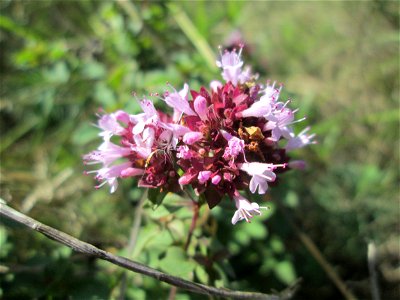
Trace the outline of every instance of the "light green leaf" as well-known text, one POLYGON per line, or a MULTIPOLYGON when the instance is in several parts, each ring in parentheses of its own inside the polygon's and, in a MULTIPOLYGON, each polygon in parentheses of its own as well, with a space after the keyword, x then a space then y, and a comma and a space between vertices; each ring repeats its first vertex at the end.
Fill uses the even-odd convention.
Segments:
POLYGON ((200 282, 204 284, 208 284, 209 278, 208 274, 207 273, 204 269, 204 268, 200 266, 196 266, 195 270, 195 274, 200 282))
POLYGON ((191 261, 187 256, 183 249, 178 247, 170 247, 167 251, 166 255, 160 262, 160 268, 164 271, 168 273, 176 276, 180 276, 186 278, 190 277, 189 275, 193 272, 196 266, 195 262, 191 261))
POLYGON ((90 61, 92 62, 85 63, 83 66, 82 74, 85 78, 92 79, 99 79, 105 76, 106 72, 105 66, 95 61, 90 61))
POLYGON ((282 261, 277 264, 274 270, 275 275, 277 276, 280 281, 287 285, 291 284, 296 279, 296 275, 295 270, 292 263, 288 261, 282 261))

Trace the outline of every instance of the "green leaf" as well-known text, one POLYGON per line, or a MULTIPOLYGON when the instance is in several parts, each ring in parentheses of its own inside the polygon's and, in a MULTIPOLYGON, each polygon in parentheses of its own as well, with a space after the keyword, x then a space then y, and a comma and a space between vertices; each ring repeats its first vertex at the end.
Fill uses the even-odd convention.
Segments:
POLYGON ((102 78, 106 75, 106 71, 105 66, 95 61, 91 61, 83 65, 82 76, 89 79, 98 79, 102 78))
POLYGON ((52 83, 60 84, 65 83, 69 80, 70 76, 70 72, 65 62, 58 62, 52 67, 48 69, 43 72, 44 77, 47 82, 52 83))
POLYGON ((285 202, 289 207, 294 208, 298 206, 299 204, 299 200, 297 194, 292 191, 289 191, 286 196, 285 201, 285 202))
POLYGON ((148 199, 153 203, 155 207, 153 208, 157 208, 163 201, 168 192, 164 191, 159 190, 161 189, 150 188, 148 190, 148 199))
POLYGON ((243 229, 247 235, 254 239, 264 239, 267 235, 267 231, 266 226, 262 223, 261 223, 259 219, 254 218, 252 222, 250 223, 242 223, 242 228, 240 229, 243 229))
POLYGON ((164 271, 170 274, 187 278, 189 277, 190 273, 194 271, 196 264, 188 258, 186 254, 182 248, 176 247, 170 247, 167 251, 166 255, 160 262, 160 268, 164 271))
POLYGON ((204 268, 200 266, 196 266, 195 271, 196 276, 200 282, 204 284, 208 284, 209 278, 208 274, 207 273, 204 269, 204 268))
POLYGON ((288 261, 282 261, 277 264, 274 270, 275 274, 281 282, 282 282, 287 285, 291 284, 296 278, 296 276, 294 268, 292 263, 288 261))
POLYGON ((101 81, 96 84, 94 90, 94 96, 96 101, 106 109, 114 107, 116 103, 116 99, 115 95, 111 89, 103 82, 101 81))
POLYGON ((271 239, 270 243, 270 247, 274 253, 275 253, 279 254, 284 252, 285 248, 285 247, 282 241, 279 237, 275 236, 271 239))
POLYGON ((7 236, 7 232, 4 226, 0 226, 0 258, 3 258, 7 256, 12 248, 12 244, 7 241, 8 237, 7 236))

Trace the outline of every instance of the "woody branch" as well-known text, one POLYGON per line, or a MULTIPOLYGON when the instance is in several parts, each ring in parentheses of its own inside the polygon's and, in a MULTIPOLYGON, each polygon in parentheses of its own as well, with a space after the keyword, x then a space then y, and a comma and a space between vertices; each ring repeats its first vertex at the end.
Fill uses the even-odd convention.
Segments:
POLYGON ((162 272, 131 260, 124 257, 118 256, 98 248, 90 244, 80 240, 54 228, 46 225, 19 212, 5 204, 0 198, 0 216, 5 217, 36 231, 61 244, 71 248, 77 252, 96 257, 97 258, 108 261, 113 264, 134 272, 148 276, 169 284, 189 291, 194 293, 238 299, 263 299, 272 300, 287 299, 291 298, 297 286, 293 286, 284 291, 279 295, 271 295, 259 293, 236 291, 226 289, 222 289, 204 285, 193 282, 174 276, 162 272))

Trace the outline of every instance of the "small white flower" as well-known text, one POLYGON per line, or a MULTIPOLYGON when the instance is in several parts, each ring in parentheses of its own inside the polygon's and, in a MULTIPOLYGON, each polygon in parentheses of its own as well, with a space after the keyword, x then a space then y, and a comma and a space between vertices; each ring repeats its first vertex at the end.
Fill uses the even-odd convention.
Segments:
POLYGON ((231 81, 233 85, 237 85, 239 83, 243 83, 247 81, 251 78, 250 68, 246 68, 243 72, 242 68, 243 66, 243 62, 241 59, 241 53, 243 48, 240 48, 238 53, 234 50, 230 52, 226 51, 221 55, 220 60, 216 61, 216 65, 223 70, 221 74, 222 74, 223 79, 227 82, 231 81))
POLYGON ((268 187, 267 181, 272 182, 276 180, 276 174, 272 171, 278 166, 271 164, 261 163, 255 162, 250 163, 245 163, 238 165, 241 170, 246 172, 252 177, 250 181, 249 188, 252 193, 255 193, 257 189, 259 194, 263 194, 267 191, 268 187))
POLYGON ((234 214, 231 221, 234 226, 238 221, 245 220, 247 221, 245 222, 250 222, 250 220, 253 216, 257 215, 261 215, 261 213, 260 209, 270 209, 267 207, 260 207, 257 203, 253 202, 252 203, 248 200, 242 196, 236 191, 235 195, 234 196, 235 204, 237 209, 234 214))
POLYGON ((317 142, 312 140, 315 136, 315 134, 310 135, 306 133, 310 130, 310 127, 307 127, 301 132, 296 136, 289 139, 285 147, 286 151, 289 151, 294 149, 301 148, 309 144, 314 144, 317 142))
POLYGON ((271 115, 273 111, 273 107, 279 97, 280 92, 282 87, 278 88, 275 88, 275 81, 272 86, 268 84, 264 91, 264 95, 262 95, 258 101, 254 102, 251 106, 235 115, 239 118, 256 117, 263 117, 268 119, 271 115))
POLYGON ((240 112, 236 113, 236 117, 240 118, 255 117, 265 117, 269 115, 270 115, 272 109, 271 107, 271 103, 265 98, 260 98, 260 100, 256 102, 255 102, 248 108, 240 112))

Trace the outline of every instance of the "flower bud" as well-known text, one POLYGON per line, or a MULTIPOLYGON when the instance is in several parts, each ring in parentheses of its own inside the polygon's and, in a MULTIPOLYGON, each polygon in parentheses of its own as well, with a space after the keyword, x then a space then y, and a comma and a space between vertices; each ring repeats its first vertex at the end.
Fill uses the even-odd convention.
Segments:
POLYGON ((208 113, 207 100, 203 97, 199 95, 196 98, 194 101, 194 108, 196 112, 202 121, 208 120, 207 113, 208 113))
POLYGON ((215 93, 217 93, 218 89, 219 88, 220 88, 224 85, 220 84, 222 83, 216 80, 215 80, 211 82, 210 85, 211 90, 215 93))
POLYGON ((200 173, 199 171, 198 177, 199 183, 202 184, 206 183, 210 177, 212 173, 211 171, 201 171, 200 173))
POLYGON ((200 140, 203 136, 201 132, 187 132, 183 137, 183 142, 189 145, 191 145, 200 140))
POLYGON ((217 185, 221 180, 221 176, 219 175, 214 175, 216 176, 212 177, 212 180, 211 180, 214 185, 217 185))
POLYGON ((291 161, 288 163, 288 167, 293 169, 304 170, 307 166, 306 162, 302 160, 293 160, 295 161, 291 161))
POLYGON ((121 177, 123 178, 127 177, 131 177, 141 175, 144 173, 144 169, 135 168, 129 167, 131 168, 127 168, 121 171, 121 177))

